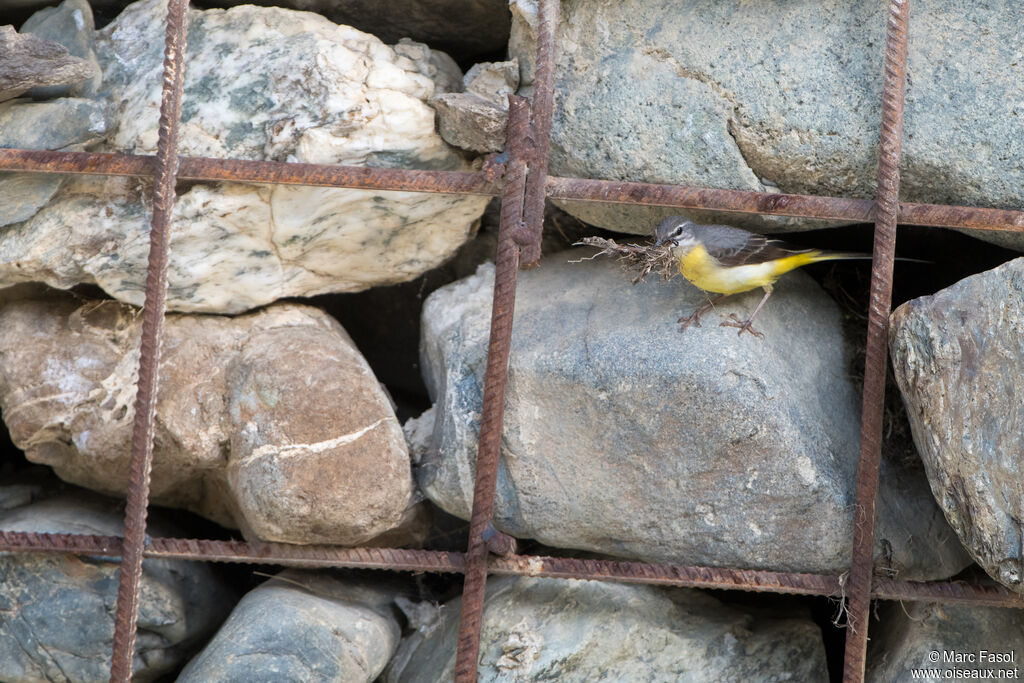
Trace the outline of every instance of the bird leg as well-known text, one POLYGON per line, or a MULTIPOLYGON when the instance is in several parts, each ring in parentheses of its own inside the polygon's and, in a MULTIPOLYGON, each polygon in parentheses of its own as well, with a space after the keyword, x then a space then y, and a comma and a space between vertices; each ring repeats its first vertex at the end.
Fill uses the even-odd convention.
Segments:
POLYGON ((683 332, 690 324, 694 324, 699 327, 700 325, 700 318, 714 307, 720 301, 729 295, 722 294, 699 307, 689 316, 684 316, 678 319, 677 323, 683 323, 678 332, 683 332))
POLYGON ((719 326, 724 326, 739 327, 738 335, 741 335, 745 331, 759 338, 763 338, 764 334, 752 328, 752 323, 757 314, 772 293, 773 289, 771 285, 764 285, 765 292, 764 296, 747 320, 741 321, 735 313, 730 314, 730 319, 722 322, 719 326))

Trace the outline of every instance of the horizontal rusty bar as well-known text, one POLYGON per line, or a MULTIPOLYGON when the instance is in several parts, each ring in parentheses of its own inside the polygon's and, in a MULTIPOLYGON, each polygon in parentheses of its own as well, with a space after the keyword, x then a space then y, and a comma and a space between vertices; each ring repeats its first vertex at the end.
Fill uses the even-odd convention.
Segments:
POLYGON ((872 597, 878 599, 908 601, 922 601, 948 603, 957 603, 966 605, 999 607, 1024 608, 1024 597, 996 583, 975 584, 958 581, 924 582, 902 581, 876 576, 873 582, 872 597))
MULTIPOLYGON (((588 201, 711 210, 859 222, 873 222, 874 200, 806 195, 770 193, 673 185, 548 177, 548 197, 556 199, 588 201)), ((898 223, 910 225, 967 228, 986 230, 1024 231, 1024 211, 904 202, 899 205, 898 223)))
MULTIPOLYGON (((598 580, 627 583, 841 597, 843 592, 840 576, 656 564, 626 561, 513 555, 489 558, 490 573, 569 579, 598 580)), ((272 564, 281 566, 353 568, 442 573, 464 573, 464 553, 383 548, 353 548, 170 538, 150 538, 143 551, 144 557, 230 563, 272 564)), ((897 580, 879 576, 874 579, 872 597, 887 600, 926 601, 1005 607, 1024 607, 1024 597, 994 583, 968 583, 960 581, 917 582, 897 580)), ((123 539, 115 536, 0 531, 0 552, 41 552, 118 557, 123 539)))
MULTIPOLYGON (((549 198, 752 213, 856 222, 873 222, 873 200, 805 195, 761 193, 747 191, 642 183, 548 177, 546 191, 549 198)), ((472 173, 344 166, 186 157, 181 157, 178 179, 198 181, 227 181, 366 189, 498 196, 502 186, 486 170, 472 173)), ((155 173, 155 157, 144 155, 0 149, 0 170, 53 173, 152 177, 155 173)), ((1005 231, 1024 231, 1024 211, 948 205, 901 202, 897 221, 901 224, 1005 231)))
MULTIPOLYGON (((340 567, 349 568, 448 573, 462 573, 464 568, 463 554, 434 551, 381 548, 344 548, 333 546, 305 546, 276 543, 249 543, 245 542, 171 538, 149 538, 143 550, 143 556, 149 558, 232 563, 275 564, 287 566, 314 568, 340 567)), ((47 552, 118 557, 121 553, 122 537, 113 536, 0 531, 0 551, 33 552, 47 552)))
MULTIPOLYGON (((225 159, 181 156, 178 174, 179 180, 211 181, 229 181, 262 184, 284 184, 378 190, 462 194, 499 195, 501 186, 490 179, 486 171, 472 172, 439 171, 225 159)), ((102 153, 65 152, 10 149, 0 149, 0 169, 16 171, 145 177, 155 175, 155 157, 147 155, 125 155, 102 153)))
POLYGON ((827 575, 658 564, 626 561, 525 556, 491 557, 490 571, 497 574, 511 574, 553 578, 599 580, 640 584, 682 586, 698 588, 728 589, 789 594, 824 595, 841 595, 840 577, 827 575))

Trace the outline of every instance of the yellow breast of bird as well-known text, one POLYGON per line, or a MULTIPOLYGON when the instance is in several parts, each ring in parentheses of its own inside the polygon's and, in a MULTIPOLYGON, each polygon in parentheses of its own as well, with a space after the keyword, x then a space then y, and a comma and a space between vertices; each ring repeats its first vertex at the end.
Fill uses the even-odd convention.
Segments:
POLYGON ((806 255, 802 254, 764 263, 734 266, 724 266, 707 252, 703 246, 698 246, 691 249, 679 258, 679 270, 688 281, 705 291, 723 294, 736 294, 772 284, 784 273, 812 261, 806 255))

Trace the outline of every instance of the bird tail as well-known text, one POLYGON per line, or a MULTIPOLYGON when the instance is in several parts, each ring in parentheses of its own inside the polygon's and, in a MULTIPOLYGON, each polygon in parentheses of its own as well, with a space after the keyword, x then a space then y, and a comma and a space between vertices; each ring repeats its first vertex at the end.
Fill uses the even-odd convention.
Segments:
MULTIPOLYGON (((774 271, 777 276, 789 271, 809 264, 833 260, 873 259, 871 254, 851 252, 832 252, 810 249, 812 250, 801 251, 775 261, 774 271)), ((896 260, 905 261, 914 261, 924 263, 929 262, 916 259, 897 258, 896 260)))
POLYGON ((834 252, 826 251, 812 250, 805 253, 806 259, 806 263, 813 263, 832 260, 847 260, 872 259, 872 254, 853 252, 834 252))
MULTIPOLYGON (((872 254, 852 252, 833 252, 814 250, 805 253, 810 259, 800 265, 832 260, 850 260, 865 259, 869 260, 873 258, 872 254)), ((895 261, 918 263, 934 263, 928 260, 903 257, 895 257, 895 261)))

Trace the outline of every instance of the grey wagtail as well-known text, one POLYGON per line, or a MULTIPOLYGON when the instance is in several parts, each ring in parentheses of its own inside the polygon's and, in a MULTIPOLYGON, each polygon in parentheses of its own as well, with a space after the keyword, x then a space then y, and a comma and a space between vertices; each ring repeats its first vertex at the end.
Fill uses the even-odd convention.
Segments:
POLYGON ((741 229, 723 225, 699 225, 681 216, 671 216, 659 223, 655 230, 656 246, 671 244, 673 257, 677 260, 679 271, 688 281, 702 290, 720 295, 678 321, 683 324, 680 333, 691 324, 700 325, 700 317, 712 309, 714 305, 727 296, 752 290, 761 287, 766 293, 747 320, 741 321, 734 312, 728 320, 721 322, 722 326, 738 327, 740 335, 745 331, 759 337, 764 335, 751 327, 752 322, 771 294, 773 285, 780 276, 794 269, 813 263, 830 260, 871 258, 870 255, 799 248, 741 229))

